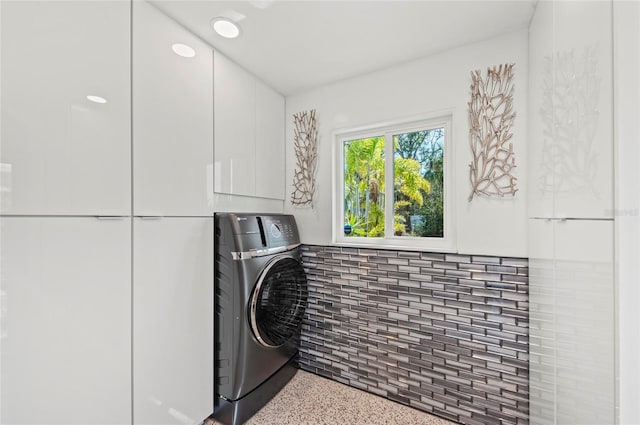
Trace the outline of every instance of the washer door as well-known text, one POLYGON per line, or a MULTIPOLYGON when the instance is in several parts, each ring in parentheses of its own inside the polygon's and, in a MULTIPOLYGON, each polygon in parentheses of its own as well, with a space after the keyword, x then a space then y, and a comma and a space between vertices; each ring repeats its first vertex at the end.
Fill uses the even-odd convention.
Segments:
POLYGON ((255 337, 264 347, 281 347, 297 333, 302 320, 307 301, 307 284, 304 270, 298 261, 290 257, 277 257, 267 265, 261 274, 251 296, 249 310, 251 327, 255 337))

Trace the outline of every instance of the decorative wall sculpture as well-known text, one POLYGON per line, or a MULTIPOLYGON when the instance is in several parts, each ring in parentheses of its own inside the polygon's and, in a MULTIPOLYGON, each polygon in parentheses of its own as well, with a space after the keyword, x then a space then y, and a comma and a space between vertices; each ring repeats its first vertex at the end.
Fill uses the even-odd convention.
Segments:
POLYGON ((472 71, 471 98, 468 104, 468 109, 470 125, 470 141, 473 157, 470 165, 470 179, 472 190, 468 200, 472 200, 474 195, 497 196, 503 197, 509 195, 514 196, 517 191, 517 178, 512 174, 516 166, 513 148, 511 128, 516 115, 513 109, 513 98, 514 84, 513 80, 515 64, 505 64, 487 69, 487 78, 483 80, 480 70, 472 71))
POLYGON ((317 141, 316 112, 314 108, 313 110, 300 112, 293 115, 294 121, 294 147, 296 159, 296 165, 293 180, 293 191, 291 194, 291 203, 294 205, 311 205, 313 208, 313 200, 316 188, 317 148, 317 141))

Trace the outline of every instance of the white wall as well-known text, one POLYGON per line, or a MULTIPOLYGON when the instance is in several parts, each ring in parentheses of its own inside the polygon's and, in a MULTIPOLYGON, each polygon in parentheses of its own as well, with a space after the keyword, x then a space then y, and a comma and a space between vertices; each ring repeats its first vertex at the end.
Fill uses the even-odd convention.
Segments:
POLYGON ((640 125, 638 121, 640 114, 640 84, 638 77, 640 69, 640 2, 614 2, 614 87, 616 166, 615 170, 616 188, 616 262, 618 339, 618 414, 620 424, 640 424, 640 329, 638 325, 640 321, 640 291, 638 284, 640 273, 640 196, 638 189, 640 174, 638 167, 640 160, 640 125))
POLYGON ((456 227, 457 249, 460 253, 513 256, 526 256, 526 136, 528 62, 527 31, 521 31, 448 51, 381 71, 321 87, 288 97, 286 110, 287 124, 287 197, 291 191, 295 161, 293 149, 293 114, 303 110, 317 109, 319 144, 316 202, 313 209, 294 207, 287 200, 285 211, 295 214, 303 243, 312 244, 331 244, 332 182, 332 133, 336 130, 366 126, 447 109, 453 111, 454 185, 455 214, 453 219, 456 227), (471 158, 468 131, 467 105, 470 95, 471 71, 510 62, 515 63, 515 80, 514 109, 517 115, 513 129, 519 191, 514 198, 507 199, 475 197, 470 204, 467 200, 471 189, 468 175, 471 158))

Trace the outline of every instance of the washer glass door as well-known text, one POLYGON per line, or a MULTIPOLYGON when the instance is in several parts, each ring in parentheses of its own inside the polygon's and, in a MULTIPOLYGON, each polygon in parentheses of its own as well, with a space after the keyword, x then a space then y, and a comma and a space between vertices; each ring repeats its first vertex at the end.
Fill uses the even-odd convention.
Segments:
POLYGON ((267 265, 261 274, 255 287, 250 302, 250 319, 251 327, 255 337, 263 346, 272 347, 278 347, 283 345, 297 333, 302 320, 307 301, 307 284, 304 270, 298 261, 289 257, 277 257, 267 265))

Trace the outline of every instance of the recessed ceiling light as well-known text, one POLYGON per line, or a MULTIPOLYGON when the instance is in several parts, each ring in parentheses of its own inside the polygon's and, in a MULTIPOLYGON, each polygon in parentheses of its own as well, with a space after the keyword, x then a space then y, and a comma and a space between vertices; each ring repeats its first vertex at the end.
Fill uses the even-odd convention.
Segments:
POLYGON ((180 43, 176 43, 172 45, 172 49, 177 55, 188 58, 191 58, 195 56, 195 50, 191 47, 187 45, 180 43))
POLYGON ((227 18, 223 17, 218 17, 211 20, 211 25, 215 32, 219 35, 226 38, 234 38, 238 37, 240 33, 240 29, 238 25, 233 21, 227 18))
POLYGON ((98 96, 93 95, 89 95, 87 96, 86 96, 89 101, 101 104, 107 103, 107 101, 105 98, 98 96))

